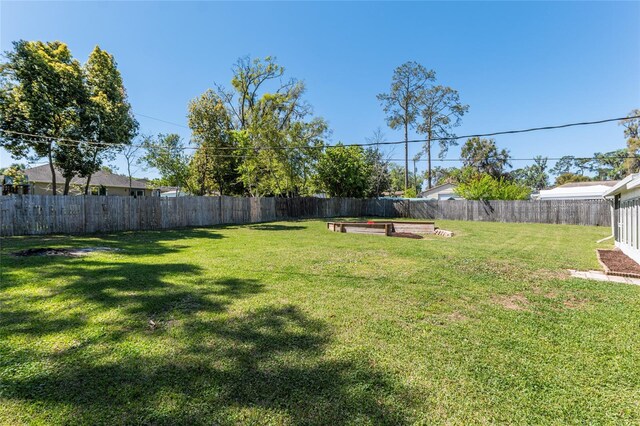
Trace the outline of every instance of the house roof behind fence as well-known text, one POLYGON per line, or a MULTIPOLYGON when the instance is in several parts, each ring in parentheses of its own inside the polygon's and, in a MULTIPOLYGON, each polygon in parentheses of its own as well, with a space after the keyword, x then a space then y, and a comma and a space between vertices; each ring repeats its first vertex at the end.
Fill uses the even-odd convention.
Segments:
MULTIPOLYGON (((90 186, 101 186, 110 187, 129 188, 129 177, 127 176, 112 173, 103 170, 99 170, 92 175, 90 182, 90 186)), ((39 183, 52 184, 52 178, 49 165, 43 165, 24 170, 30 183, 39 183)), ((71 185, 86 185, 87 178, 79 177, 75 176, 71 181, 71 185)), ((135 179, 131 180, 131 187, 137 189, 146 189, 146 184, 135 179)), ((56 169, 56 180, 57 184, 62 184, 65 180, 59 169, 56 169)))
POLYGON ((560 185, 556 188, 568 188, 579 187, 600 186, 604 186, 613 187, 619 183, 619 180, 609 180, 607 181, 595 181, 575 182, 571 182, 560 185))

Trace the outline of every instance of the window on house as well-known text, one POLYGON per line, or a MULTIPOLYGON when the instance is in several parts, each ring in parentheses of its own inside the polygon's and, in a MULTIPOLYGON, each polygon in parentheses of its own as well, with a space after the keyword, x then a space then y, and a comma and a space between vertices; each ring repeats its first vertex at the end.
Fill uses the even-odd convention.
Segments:
POLYGON ((91 195, 99 195, 103 196, 107 195, 107 189, 105 186, 101 185, 99 186, 97 186, 91 187, 91 195))
POLYGON ((130 195, 134 197, 135 198, 139 197, 143 197, 144 195, 144 190, 131 190, 130 195))

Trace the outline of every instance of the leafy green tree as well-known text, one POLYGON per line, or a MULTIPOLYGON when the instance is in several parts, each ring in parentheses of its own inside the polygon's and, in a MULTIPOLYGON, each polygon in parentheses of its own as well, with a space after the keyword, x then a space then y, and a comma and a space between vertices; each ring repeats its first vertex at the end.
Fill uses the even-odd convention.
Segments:
POLYGON ((197 145, 197 149, 190 163, 190 185, 194 190, 196 195, 212 194, 217 191, 221 195, 241 192, 241 188, 238 171, 239 159, 236 155, 238 145, 233 133, 231 120, 221 98, 212 90, 208 90, 203 94, 190 102, 188 118, 190 127, 192 131, 192 140, 197 145))
POLYGON ((472 168, 479 172, 488 174, 495 178, 501 177, 504 173, 506 167, 510 167, 510 156, 508 151, 504 149, 499 150, 496 145, 495 140, 491 139, 482 139, 474 136, 466 141, 461 150, 461 157, 464 165, 472 168))
POLYGON ((115 152, 124 150, 126 146, 131 144, 137 134, 139 125, 133 114, 117 63, 112 55, 96 46, 90 55, 84 69, 89 100, 88 105, 82 117, 85 138, 91 141, 97 141, 97 144, 87 144, 82 155, 83 165, 80 169, 78 174, 87 178, 84 194, 88 193, 92 174, 97 170, 105 159, 113 159, 115 152))
POLYGON ((455 181, 454 177, 456 173, 459 169, 452 167, 448 168, 439 166, 437 166, 432 169, 432 179, 436 185, 440 185, 448 183, 451 183, 455 181))
POLYGON ((403 197, 404 196, 406 198, 416 198, 418 194, 416 187, 411 187, 404 191, 403 197))
POLYGON ((575 173, 575 162, 576 160, 574 156, 562 156, 555 164, 553 168, 551 168, 550 172, 555 175, 560 175, 570 173, 575 173))
POLYGON ((618 180, 624 178, 627 173, 627 167, 631 164, 627 161, 628 149, 621 149, 605 153, 595 153, 590 164, 590 171, 595 174, 594 179, 597 180, 618 180))
POLYGON ((566 183, 579 182, 586 182, 592 180, 588 177, 583 175, 569 172, 567 173, 563 173, 557 176, 555 180, 555 185, 562 185, 566 183))
POLYGON ((326 150, 320 157, 317 166, 317 181, 318 187, 332 197, 350 197, 361 198, 366 195, 370 182, 372 171, 371 165, 367 158, 366 154, 362 147, 356 146, 345 146, 340 143, 326 150))
POLYGON ((59 168, 65 180, 63 193, 68 195, 71 179, 77 175, 88 177, 86 191, 88 188, 91 174, 98 170, 105 154, 131 141, 137 130, 137 124, 131 113, 120 75, 112 56, 96 47, 84 68, 73 58, 67 46, 61 42, 17 41, 6 55, 7 60, 0 68, 0 126, 5 130, 0 137, 0 142, 14 157, 31 158, 47 158, 52 176, 52 192, 56 196, 57 188, 55 169, 59 168))
POLYGON ((410 61, 403 64, 395 69, 392 78, 390 92, 378 94, 376 98, 380 101, 387 116, 387 123, 391 129, 404 128, 405 153, 404 190, 409 187, 408 130, 414 128, 419 116, 425 94, 429 83, 435 80, 435 72, 414 61, 410 61))
POLYGON ((217 94, 225 105, 232 122, 232 128, 239 147, 239 153, 245 157, 239 166, 240 180, 243 184, 246 192, 253 196, 276 195, 297 195, 310 193, 313 168, 324 145, 324 139, 328 133, 328 126, 322 118, 313 118, 311 106, 304 100, 305 84, 293 78, 284 80, 285 69, 276 63, 275 58, 267 57, 263 60, 245 57, 238 60, 233 68, 232 90, 228 90, 217 84, 217 94))
POLYGON ((461 118, 468 111, 469 106, 461 103, 457 91, 449 87, 439 85, 432 87, 425 91, 421 101, 421 110, 422 122, 418 127, 419 132, 426 135, 426 139, 423 149, 427 156, 427 182, 428 188, 432 188, 432 147, 435 140, 439 141, 440 148, 439 157, 443 159, 450 145, 457 145, 457 141, 454 139, 455 135, 451 130, 461 124, 461 118))
POLYGON ((547 166, 548 160, 546 157, 536 156, 534 159, 534 163, 523 168, 514 170, 509 174, 515 182, 517 182, 533 190, 538 191, 549 186, 549 174, 547 173, 548 165, 547 166))
POLYGON ((525 200, 530 198, 530 188, 502 177, 497 178, 488 174, 484 173, 478 174, 476 178, 459 183, 454 190, 457 194, 466 199, 471 200, 525 200))
MULTIPOLYGON (((25 164, 15 163, 8 166, 10 167, 0 169, 0 175, 2 175, 11 178, 14 185, 19 185, 27 183, 28 179, 25 173, 26 168, 25 164)), ((0 186, 2 185, 2 181, 0 179, 0 186)))
POLYGON ((366 142, 373 145, 365 151, 367 158, 372 168, 372 173, 368 190, 366 196, 371 198, 380 196, 391 188, 391 179, 389 167, 390 163, 388 155, 384 154, 381 148, 381 144, 386 141, 385 135, 379 127, 373 133, 371 137, 366 138, 366 142))
MULTIPOLYGON (((640 118, 628 118, 618 123, 624 127, 624 135, 627 140, 627 154, 630 158, 626 159, 625 166, 627 173, 636 173, 640 171, 640 118)), ((640 116, 640 109, 633 109, 628 115, 628 117, 636 117, 640 116)))
POLYGON ((73 176, 78 158, 77 143, 72 141, 83 137, 81 116, 88 102, 80 63, 73 58, 68 48, 64 43, 56 42, 22 41, 13 42, 13 50, 6 53, 6 61, 0 67, 0 128, 6 131, 0 134, 0 144, 15 158, 46 158, 52 175, 53 195, 57 194, 57 186, 55 170, 56 165, 61 166, 63 175, 66 179, 65 192, 68 188, 68 183, 73 176), (29 134, 38 136, 27 136, 19 133, 29 134))
POLYGON ((189 185, 189 169, 190 157, 185 154, 185 145, 179 135, 175 134, 159 134, 157 138, 147 137, 143 140, 142 144, 145 154, 141 157, 140 161, 148 167, 154 168, 159 172, 161 177, 158 181, 161 185, 173 186, 178 187, 178 193, 181 188, 186 188, 190 192, 194 192, 189 185))
POLYGON ((389 165, 389 171, 390 185, 389 190, 393 192, 405 191, 415 186, 416 192, 420 192, 423 181, 423 176, 416 177, 412 171, 409 172, 409 180, 412 185, 408 188, 405 189, 404 184, 404 168, 396 164, 393 163, 389 165))
POLYGON ((371 170, 371 173, 365 196, 369 198, 377 198, 390 188, 390 181, 389 164, 379 149, 373 148, 369 148, 365 150, 365 156, 371 170))

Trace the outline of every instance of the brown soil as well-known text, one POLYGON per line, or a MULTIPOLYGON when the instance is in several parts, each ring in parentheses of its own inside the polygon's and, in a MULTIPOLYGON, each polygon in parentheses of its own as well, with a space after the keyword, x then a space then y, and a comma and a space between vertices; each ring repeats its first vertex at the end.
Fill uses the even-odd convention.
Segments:
POLYGON ((640 278, 640 265, 619 250, 611 250, 597 249, 598 256, 605 269, 605 273, 612 275, 617 275, 640 278))
POLYGON ((468 319, 468 317, 467 317, 461 313, 456 311, 457 312, 453 312, 448 315, 447 314, 447 319, 451 321, 451 322, 455 322, 464 321, 468 319))
POLYGON ((58 248, 33 248, 27 249, 13 253, 14 256, 22 257, 37 256, 83 256, 96 251, 114 251, 118 249, 103 247, 89 247, 87 248, 76 248, 72 249, 58 248))
POLYGON ((585 299, 583 299, 574 297, 570 297, 569 299, 564 301, 563 304, 566 308, 574 309, 578 309, 583 307, 589 302, 585 299))
POLYGON ((515 294, 510 296, 497 296, 493 298, 494 302, 499 304, 505 308, 510 310, 527 311, 529 310, 530 303, 528 299, 523 295, 519 294, 515 294))
POLYGON ((414 233, 402 232, 394 232, 390 234, 390 236, 395 237, 406 238, 417 239, 421 239, 424 237, 422 236, 414 233))

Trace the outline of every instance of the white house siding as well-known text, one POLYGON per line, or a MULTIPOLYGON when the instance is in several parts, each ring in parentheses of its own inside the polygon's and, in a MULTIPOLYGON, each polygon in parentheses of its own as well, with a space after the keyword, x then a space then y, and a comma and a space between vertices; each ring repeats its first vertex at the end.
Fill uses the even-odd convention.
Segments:
POLYGON ((616 240, 615 245, 628 256, 640 264, 640 188, 634 188, 620 194, 620 207, 617 212, 618 226, 618 237, 616 240))
POLYGON ((437 186, 429 190, 424 191, 420 194, 421 198, 428 200, 449 200, 451 199, 460 200, 464 199, 455 193, 455 186, 452 184, 442 184, 444 185, 437 186))

